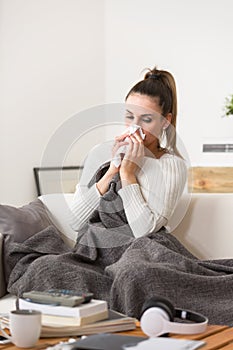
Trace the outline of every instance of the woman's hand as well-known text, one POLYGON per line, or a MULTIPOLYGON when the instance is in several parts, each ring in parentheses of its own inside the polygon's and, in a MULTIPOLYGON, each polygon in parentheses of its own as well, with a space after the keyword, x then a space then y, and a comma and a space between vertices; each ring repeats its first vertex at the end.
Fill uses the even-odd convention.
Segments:
POLYGON ((141 168, 143 159, 144 157, 144 147, 143 140, 137 132, 132 135, 128 136, 127 140, 128 144, 128 148, 122 161, 120 169, 120 175, 122 182, 123 186, 128 184, 137 183, 136 175, 137 171, 141 168))
POLYGON ((120 166, 119 164, 118 168, 113 162, 117 160, 116 156, 118 151, 120 147, 127 145, 128 145, 128 142, 124 141, 124 140, 126 136, 121 135, 121 136, 115 138, 115 142, 112 149, 112 160, 110 163, 110 165, 107 171, 104 175, 98 182, 96 185, 97 185, 97 188, 101 195, 103 195, 108 190, 109 184, 115 174, 119 172, 120 166))
POLYGON ((115 142, 112 149, 112 160, 108 171, 113 175, 114 175, 119 172, 120 166, 121 165, 117 166, 115 165, 117 162, 119 157, 123 158, 123 153, 122 155, 118 153, 119 149, 123 146, 125 146, 129 144, 125 139, 127 135, 120 135, 122 136, 118 136, 115 138, 115 142))
POLYGON ((109 168, 103 177, 99 181, 97 184, 97 188, 102 196, 108 189, 109 183, 114 175, 119 172, 121 177, 122 187, 123 187, 129 184, 137 183, 136 173, 141 166, 144 155, 144 149, 143 140, 137 132, 132 135, 127 134, 123 134, 115 138, 115 142, 112 151, 112 160, 109 168), (114 158, 115 158, 120 147, 124 146, 128 145, 126 153, 122 155, 121 163, 119 167, 116 167, 114 163, 114 158))

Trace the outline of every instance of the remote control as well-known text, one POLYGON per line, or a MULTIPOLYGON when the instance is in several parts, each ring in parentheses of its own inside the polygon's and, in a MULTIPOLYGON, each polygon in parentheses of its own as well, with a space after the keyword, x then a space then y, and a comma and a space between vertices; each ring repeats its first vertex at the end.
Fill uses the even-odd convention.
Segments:
POLYGON ((44 304, 49 304, 59 306, 64 306, 73 307, 82 304, 85 300, 83 296, 78 295, 74 295, 64 294, 58 290, 55 292, 48 292, 50 291, 44 292, 37 291, 25 292, 23 294, 23 298, 31 302, 39 303, 44 304))
POLYGON ((83 303, 87 303, 91 301, 94 295, 94 294, 89 292, 87 293, 78 294, 80 293, 74 290, 60 289, 52 289, 47 292, 52 293, 58 293, 64 295, 77 296, 82 296, 84 299, 83 303))

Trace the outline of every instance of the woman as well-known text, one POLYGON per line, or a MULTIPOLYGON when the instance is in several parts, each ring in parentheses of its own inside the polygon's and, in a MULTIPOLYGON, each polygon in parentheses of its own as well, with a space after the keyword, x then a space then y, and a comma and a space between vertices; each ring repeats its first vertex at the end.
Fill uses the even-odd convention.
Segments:
MULTIPOLYGON (((76 245, 72 250, 63 242, 56 228, 51 225, 21 242, 11 242, 5 251, 11 271, 7 288, 10 293, 21 296, 25 290, 71 289, 81 293, 94 292, 95 298, 108 300, 110 308, 138 318, 144 301, 156 295, 169 298, 177 308, 189 309, 205 314, 211 323, 233 325, 232 293, 233 289, 233 260, 205 261, 197 259, 181 245, 179 241, 164 229, 182 192, 186 179, 186 169, 185 162, 176 149, 176 93, 174 80, 170 73, 155 68, 147 73, 144 79, 132 88, 126 98, 126 112, 125 119, 128 130, 116 138, 112 151, 112 160, 101 165, 90 181, 82 178, 82 184, 78 185, 72 209, 74 214, 72 220, 73 226, 79 233, 76 245), (160 140, 162 134, 165 134, 165 145, 160 140)), ((91 157, 88 157, 85 167, 85 175, 91 168, 91 157)))
MULTIPOLYGON (((72 208, 73 216, 71 222, 72 228, 78 231, 82 229, 93 212, 98 207, 100 199, 108 190, 113 177, 118 173, 122 188, 118 192, 121 198, 128 223, 135 237, 139 237, 152 232, 156 232, 166 225, 174 210, 184 188, 187 172, 185 163, 176 148, 176 133, 177 101, 175 81, 172 75, 166 71, 155 68, 145 74, 144 79, 135 85, 126 96, 126 102, 125 123, 127 128, 133 125, 140 126, 142 133, 138 130, 132 134, 126 132, 115 138, 115 143, 112 150, 112 160, 105 174, 90 187, 84 180, 77 187, 72 208), (116 166, 114 160, 121 147, 127 145, 127 149, 124 155, 120 166, 116 166), (162 136, 167 139, 166 145, 162 148, 160 140, 162 136)), ((92 162, 87 161, 86 167, 92 162)), ((89 173, 87 168, 84 173, 89 173)))

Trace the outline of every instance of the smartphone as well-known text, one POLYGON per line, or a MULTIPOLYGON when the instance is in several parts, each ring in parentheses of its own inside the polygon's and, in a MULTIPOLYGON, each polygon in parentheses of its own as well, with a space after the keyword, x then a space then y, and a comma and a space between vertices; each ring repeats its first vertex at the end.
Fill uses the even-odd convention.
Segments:
POLYGON ((2 344, 6 344, 11 342, 11 340, 7 338, 3 337, 5 336, 0 335, 0 346, 2 344))

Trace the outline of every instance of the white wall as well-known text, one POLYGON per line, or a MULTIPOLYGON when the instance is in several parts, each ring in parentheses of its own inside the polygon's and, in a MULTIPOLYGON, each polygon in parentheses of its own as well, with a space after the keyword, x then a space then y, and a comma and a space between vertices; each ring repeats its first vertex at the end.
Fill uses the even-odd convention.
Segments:
POLYGON ((178 128, 179 134, 186 146, 192 164, 222 164, 233 165, 233 154, 207 155, 202 153, 202 144, 207 140, 228 142, 233 140, 233 118, 220 118, 223 114, 222 108, 226 96, 233 93, 233 42, 232 38, 233 28, 232 14, 233 10, 233 0, 143 0, 106 0, 106 29, 105 33, 106 47, 106 102, 123 101, 130 87, 137 81, 142 78, 144 73, 140 74, 144 68, 150 68, 156 65, 160 68, 170 70, 174 75, 177 82, 179 105, 178 128))
MULTIPOLYGON (((225 96, 233 92, 233 43, 232 39, 233 27, 232 19, 233 5, 232 0, 92 0, 0 0, 0 151, 0 202, 16 205, 24 204, 36 197, 36 190, 32 170, 34 166, 39 166, 46 147, 56 131, 78 112, 99 104, 115 102, 123 102, 128 89, 143 76, 142 69, 156 65, 160 68, 168 69, 173 73, 177 81, 179 104, 178 131, 187 148, 192 164, 232 164, 233 154, 224 155, 204 156, 201 151, 202 144, 206 139, 229 140, 233 138, 233 118, 221 118, 225 96)), ((74 146, 68 161, 76 162, 75 155, 82 158, 86 151, 85 142, 74 146)), ((100 129, 89 133, 89 140, 95 141, 102 136, 100 129)), ((80 127, 84 126, 80 117, 80 127)))
POLYGON ((45 148, 51 137, 57 128, 72 115, 91 106, 103 103, 104 99, 104 0, 0 0, 0 87, 1 91, 0 136, 0 162, 1 166, 0 177, 0 203, 19 205, 24 204, 36 197, 36 191, 32 169, 39 165, 45 148))

